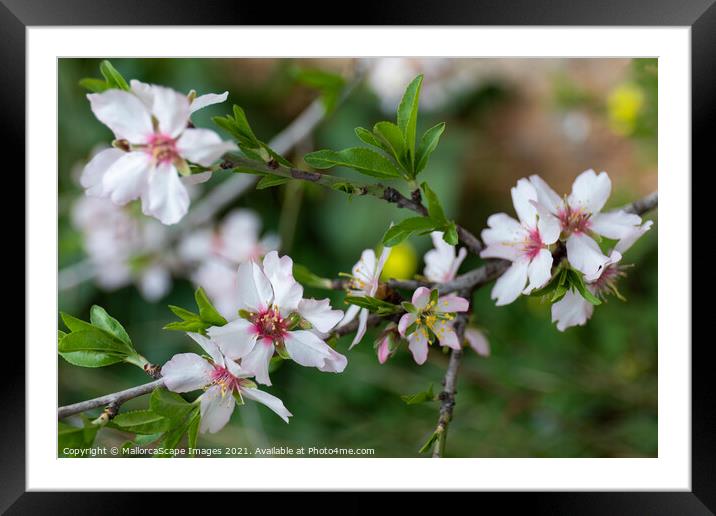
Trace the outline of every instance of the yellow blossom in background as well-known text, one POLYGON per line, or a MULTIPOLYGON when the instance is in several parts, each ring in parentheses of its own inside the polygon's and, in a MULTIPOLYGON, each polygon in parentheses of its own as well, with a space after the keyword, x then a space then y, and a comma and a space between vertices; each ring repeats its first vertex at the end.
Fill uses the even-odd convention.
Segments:
POLYGON ((614 89, 609 95, 607 99, 607 109, 610 128, 618 134, 625 136, 631 135, 634 131, 638 116, 644 104, 644 95, 642 90, 638 85, 631 83, 624 83, 614 89))
POLYGON ((381 279, 386 280, 390 278, 401 279, 411 279, 416 272, 417 268, 417 255, 413 246, 405 241, 393 247, 389 257, 385 264, 381 275, 381 279))

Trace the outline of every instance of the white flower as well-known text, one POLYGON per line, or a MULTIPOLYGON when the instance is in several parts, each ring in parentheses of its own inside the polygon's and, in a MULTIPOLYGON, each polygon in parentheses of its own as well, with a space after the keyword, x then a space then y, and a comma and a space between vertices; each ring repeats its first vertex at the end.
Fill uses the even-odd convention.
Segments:
POLYGON ((611 182, 606 172, 597 173, 590 169, 579 175, 574 181, 571 194, 563 199, 537 175, 530 176, 530 181, 537 192, 539 204, 547 211, 559 219, 561 232, 566 239, 567 258, 570 264, 585 275, 587 282, 598 278, 602 270, 607 264, 609 257, 603 254, 598 244, 590 235, 591 233, 600 235, 610 239, 619 240, 630 234, 642 221, 638 215, 619 210, 603 213, 601 211, 611 192, 611 182))
MULTIPOLYGON (((643 225, 635 227, 618 242, 605 263, 598 277, 594 278, 586 285, 593 295, 604 298, 609 292, 617 293, 615 284, 619 277, 624 275, 622 270, 618 264, 622 258, 622 254, 628 250, 652 225, 653 221, 646 221, 643 225)), ((565 331, 568 327, 585 325, 592 315, 594 310, 594 305, 585 300, 579 293, 569 290, 562 299, 552 305, 551 311, 552 315, 552 322, 555 322, 559 331, 565 331)))
POLYGON ((329 331, 340 318, 342 312, 326 310, 327 304, 320 301, 302 299, 303 288, 292 276, 293 261, 287 256, 279 257, 277 252, 273 251, 264 256, 263 267, 253 261, 245 262, 239 266, 237 279, 239 308, 246 311, 245 315, 220 327, 211 327, 206 331, 227 357, 233 360, 241 359, 242 368, 254 374, 259 383, 271 385, 268 370, 269 362, 276 349, 285 354, 298 364, 328 372, 341 372, 346 368, 347 358, 334 350, 312 331, 293 328, 301 316, 320 331, 329 331))
POLYGON ((209 356, 209 361, 194 353, 177 354, 163 366, 161 370, 165 385, 170 391, 182 393, 202 389, 206 390, 199 398, 201 418, 200 432, 218 433, 228 422, 236 404, 236 397, 240 400, 247 398, 266 405, 286 422, 292 415, 286 408, 281 400, 272 395, 257 389, 254 382, 247 379, 252 376, 235 362, 224 355, 213 341, 197 333, 186 333, 200 345, 209 356))
POLYGON ((436 231, 431 233, 431 238, 433 242, 434 248, 425 254, 424 259, 426 266, 424 270, 424 276, 430 281, 438 283, 442 283, 450 281, 454 279, 460 266, 466 257, 467 252, 465 248, 461 248, 457 254, 455 246, 451 245, 444 241, 442 232, 436 231))
POLYGON ((442 346, 447 346, 453 349, 461 349, 461 345, 453 327, 454 312, 466 312, 469 307, 469 301, 454 294, 438 297, 436 289, 432 291, 425 287, 418 287, 412 297, 412 304, 415 308, 415 312, 408 312, 401 317, 398 326, 399 333, 408 340, 410 350, 416 362, 420 365, 426 361, 428 353, 428 345, 436 336, 442 346))
MULTIPOLYGON (((391 247, 384 247, 380 257, 377 261, 375 253, 372 249, 367 249, 362 252, 360 260, 355 264, 352 270, 352 276, 348 288, 348 295, 356 297, 374 297, 379 287, 381 273, 391 251, 391 247)), ((367 327, 367 322, 370 311, 366 308, 361 308, 356 305, 351 305, 346 311, 345 315, 338 325, 340 327, 350 323, 358 314, 359 318, 359 324, 357 332, 349 349, 359 343, 365 334, 367 327)))
POLYGON ((512 303, 521 293, 528 294, 534 289, 540 288, 550 279, 553 259, 548 246, 558 240, 560 232, 559 221, 536 203, 538 195, 534 187, 525 179, 520 179, 515 187, 511 189, 513 204, 519 218, 519 222, 505 213, 492 214, 487 221, 489 228, 482 231, 482 239, 487 246, 479 255, 484 258, 499 258, 511 261, 512 265, 496 282, 491 295, 498 306, 512 303))
POLYGON ((259 260, 269 252, 279 248, 279 240, 276 234, 268 234, 259 240, 261 221, 256 213, 246 208, 233 211, 226 215, 216 230, 206 228, 192 232, 181 241, 177 250, 181 259, 197 269, 190 275, 193 283, 203 287, 219 312, 228 319, 235 319, 239 306, 239 296, 236 281, 236 269, 240 264, 249 260, 259 260))
POLYGON ((232 142, 222 141, 218 134, 210 130, 188 127, 191 113, 196 109, 224 99, 225 95, 196 98, 192 101, 186 96, 168 88, 131 81, 132 92, 115 89, 88 95, 92 111, 99 120, 111 129, 123 150, 112 148, 99 153, 88 163, 83 172, 81 182, 88 195, 108 198, 119 206, 141 197, 143 212, 156 218, 167 225, 176 223, 186 214, 190 201, 185 184, 208 179, 209 174, 201 174, 180 179, 179 171, 187 169, 187 161, 208 167, 226 152, 237 148, 232 142))
POLYGON ((114 290, 135 282, 143 297, 149 301, 155 301, 166 295, 171 286, 170 262, 161 251, 166 237, 164 226, 153 220, 134 216, 127 209, 94 197, 80 197, 73 206, 72 217, 73 225, 81 231, 85 251, 95 270, 97 285, 106 290, 114 290))

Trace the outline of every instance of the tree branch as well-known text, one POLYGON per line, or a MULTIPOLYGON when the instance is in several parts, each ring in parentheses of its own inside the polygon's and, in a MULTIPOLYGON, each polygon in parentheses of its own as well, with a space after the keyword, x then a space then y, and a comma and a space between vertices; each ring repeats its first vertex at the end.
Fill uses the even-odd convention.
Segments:
POLYGON ((58 419, 64 418, 90 410, 104 406, 112 405, 117 408, 125 402, 131 399, 150 393, 164 385, 164 379, 161 378, 152 382, 107 395, 58 408, 58 419))

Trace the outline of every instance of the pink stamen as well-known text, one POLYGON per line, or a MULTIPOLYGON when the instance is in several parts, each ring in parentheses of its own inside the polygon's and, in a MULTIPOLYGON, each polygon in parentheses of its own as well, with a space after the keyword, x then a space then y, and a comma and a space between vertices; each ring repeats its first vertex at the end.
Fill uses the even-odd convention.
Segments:
POLYGON ((529 229, 528 235, 523 244, 523 252, 530 260, 536 257, 539 253, 545 246, 541 239, 541 236, 537 228, 529 229))
POLYGON ((579 233, 585 233, 591 228, 591 214, 580 208, 575 210, 568 205, 559 211, 557 215, 563 231, 568 234, 579 233))
POLYGON ((155 133, 150 136, 146 151, 152 156, 154 160, 160 163, 171 162, 180 156, 179 155, 176 146, 176 141, 170 136, 159 133, 155 133))
POLYGON ((286 321, 281 316, 278 309, 274 306, 253 315, 251 321, 253 324, 253 329, 256 333, 264 342, 273 343, 282 342, 288 333, 287 329, 288 325, 286 321))
POLYGON ((211 376, 212 383, 221 387, 222 394, 233 392, 234 390, 238 390, 240 382, 238 378, 234 376, 225 368, 215 364, 211 376))

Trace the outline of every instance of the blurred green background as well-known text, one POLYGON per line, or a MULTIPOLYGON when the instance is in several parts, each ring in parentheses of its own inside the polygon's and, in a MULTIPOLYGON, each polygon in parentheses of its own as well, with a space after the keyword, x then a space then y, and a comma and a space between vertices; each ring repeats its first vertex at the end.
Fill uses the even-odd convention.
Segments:
MULTIPOLYGON (((440 121, 448 122, 446 132, 424 175, 442 199, 448 215, 478 234, 491 212, 513 212, 508 189, 520 178, 538 172, 558 191, 567 193, 575 176, 587 168, 609 172, 614 188, 608 207, 616 207, 657 189, 656 129, 657 61, 642 59, 468 59, 407 59, 381 63, 383 76, 370 74, 341 106, 289 157, 299 163, 302 154, 317 148, 342 148, 359 144, 352 129, 394 117, 395 97, 418 71, 426 74, 420 132, 440 121)), ((487 359, 467 349, 460 372, 457 402, 448 440, 448 457, 653 457, 657 455, 657 226, 631 249, 623 262, 636 264, 619 286, 626 303, 613 299, 598 308, 588 326, 559 332, 550 321, 549 306, 525 297, 506 307, 495 307, 489 296, 491 285, 475 293, 473 321, 485 331, 492 349, 487 359)), ((349 337, 338 342, 338 350, 350 358, 344 374, 334 375, 284 362, 272 375, 274 385, 266 390, 280 397, 295 416, 288 426, 265 407, 249 402, 235 411, 230 424, 220 433, 200 436, 199 446, 326 446, 375 448, 377 457, 414 457, 436 426, 438 402, 406 406, 400 396, 440 385, 448 357, 434 348, 426 364, 418 367, 404 347, 385 366, 377 363, 370 331, 362 343, 348 353, 349 337)), ((266 141, 289 124, 318 94, 296 80, 296 69, 320 68, 349 75, 356 66, 355 60, 179 59, 112 59, 113 64, 126 77, 200 93, 229 91, 229 101, 198 112, 192 119, 198 127, 212 127, 211 116, 228 113, 232 102, 243 106, 257 135, 266 141)), ((250 190, 226 208, 248 207, 260 214, 265 231, 279 232, 285 244, 281 251, 326 278, 349 271, 363 249, 376 246, 390 221, 398 221, 409 214, 374 198, 352 198, 304 183, 263 190, 250 190)), ((59 64, 59 269, 84 261, 83 234, 72 225, 72 206, 83 193, 77 181, 79 171, 97 145, 111 142, 111 132, 93 117, 79 79, 98 76, 98 59, 60 59, 59 64)), ((92 303, 101 305, 124 324, 140 353, 159 365, 176 353, 198 350, 184 334, 160 330, 174 318, 165 305, 193 306, 191 282, 175 276, 170 293, 158 302, 146 302, 132 284, 108 293, 87 280, 59 293, 59 309, 86 320, 92 303)), ((147 377, 134 366, 120 364, 98 369, 77 368, 59 359, 59 404, 67 404, 147 382, 147 377)), ((429 237, 418 237, 396 252, 390 271, 402 276, 423 272, 422 254, 430 247, 429 237)), ((128 436, 107 428, 99 434, 98 444, 119 444, 128 436)), ((220 188, 224 177, 215 176, 202 190, 220 188)), ((124 408, 144 408, 149 400, 140 398, 126 404, 124 408)), ((480 260, 470 256, 461 270, 477 265, 480 260)), ((325 297, 326 292, 307 289, 307 296, 325 297)), ((342 293, 329 293, 340 306, 342 293)))

